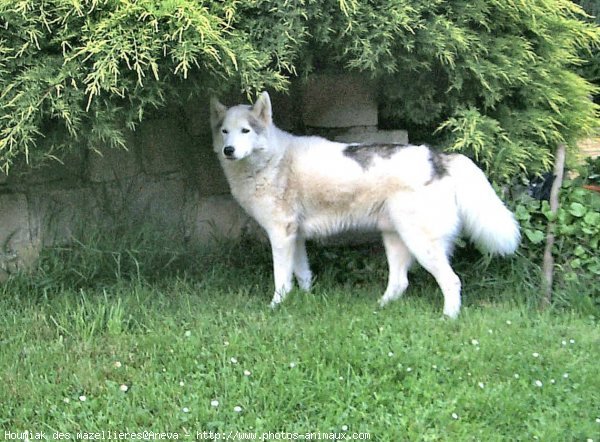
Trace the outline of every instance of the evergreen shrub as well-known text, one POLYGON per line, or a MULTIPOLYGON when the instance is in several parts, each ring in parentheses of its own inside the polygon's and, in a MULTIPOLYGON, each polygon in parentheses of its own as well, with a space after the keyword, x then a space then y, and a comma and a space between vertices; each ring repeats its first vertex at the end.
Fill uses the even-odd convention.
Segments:
POLYGON ((378 83, 382 125, 406 127, 414 140, 431 142, 451 151, 460 151, 476 159, 496 182, 507 181, 519 172, 535 173, 549 168, 556 143, 564 142, 572 149, 579 139, 591 133, 597 125, 595 104, 589 99, 596 89, 577 73, 582 54, 600 42, 598 27, 587 20, 582 8, 568 0, 262 0, 239 1, 165 0, 0 0, 0 168, 7 173, 13 163, 24 160, 34 165, 77 148, 95 150, 102 146, 124 147, 124 130, 135 128, 150 109, 186 99, 182 90, 203 94, 232 92, 252 97, 260 89, 287 90, 293 78, 303 78, 315 71, 360 71, 378 83))

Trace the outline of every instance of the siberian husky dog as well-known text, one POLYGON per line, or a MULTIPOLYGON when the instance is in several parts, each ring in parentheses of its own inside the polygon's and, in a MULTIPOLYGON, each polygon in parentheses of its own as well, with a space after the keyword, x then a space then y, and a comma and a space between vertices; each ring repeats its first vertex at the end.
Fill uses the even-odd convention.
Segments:
POLYGON ((267 92, 263 92, 253 105, 238 105, 228 108, 215 99, 211 99, 211 120, 213 144, 235 199, 266 231, 272 248, 275 288, 271 306, 278 306, 292 288, 294 275, 301 289, 310 290, 312 277, 305 246, 306 238, 327 235, 350 229, 376 229, 381 232, 389 267, 389 277, 386 290, 378 303, 383 306, 402 295, 408 285, 407 272, 414 259, 434 276, 444 296, 443 313, 452 319, 458 316, 461 304, 461 282, 448 262, 454 240, 462 229, 478 245, 488 252, 503 255, 514 253, 520 241, 519 227, 512 213, 505 207, 480 169, 468 158, 459 154, 441 154, 424 145, 371 144, 349 144, 331 141, 315 136, 294 136, 273 125, 271 101, 267 92))

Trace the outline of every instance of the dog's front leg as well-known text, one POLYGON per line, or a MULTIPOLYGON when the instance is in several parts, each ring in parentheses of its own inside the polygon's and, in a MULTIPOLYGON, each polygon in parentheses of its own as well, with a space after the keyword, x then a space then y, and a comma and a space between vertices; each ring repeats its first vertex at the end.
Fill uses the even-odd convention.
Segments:
POLYGON ((269 236, 271 244, 273 257, 274 278, 275 288, 274 295, 270 305, 273 308, 283 301, 283 300, 292 288, 292 276, 294 265, 294 260, 296 241, 296 236, 287 234, 283 232, 270 232, 269 236))

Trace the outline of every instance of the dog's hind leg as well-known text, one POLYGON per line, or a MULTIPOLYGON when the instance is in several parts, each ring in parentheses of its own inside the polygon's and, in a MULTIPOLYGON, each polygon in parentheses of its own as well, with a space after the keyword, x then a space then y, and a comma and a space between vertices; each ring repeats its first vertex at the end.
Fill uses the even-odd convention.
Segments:
POLYGON ((456 318, 459 313, 461 305, 461 296, 460 298, 461 285, 460 280, 451 267, 448 259, 447 252, 448 248, 443 239, 430 239, 422 229, 416 227, 402 230, 402 238, 410 251, 416 259, 429 273, 433 275, 442 291, 444 298, 444 305, 443 314, 451 318, 456 318))
POLYGON ((298 236, 296 240, 293 271, 299 286, 303 290, 308 291, 311 289, 312 275, 309 264, 306 249, 306 242, 304 237, 298 236))
POLYGON ((283 301, 284 297, 292 290, 292 274, 294 266, 294 262, 296 243, 296 235, 285 232, 269 232, 269 238, 271 243, 273 259, 274 278, 275 288, 274 295, 270 304, 273 308, 283 301))
POLYGON ((401 296, 408 286, 408 280, 407 273, 412 263, 412 255, 400 237, 396 232, 382 232, 382 237, 386 253, 389 270, 388 284, 385 292, 379 301, 379 305, 382 307, 401 296))

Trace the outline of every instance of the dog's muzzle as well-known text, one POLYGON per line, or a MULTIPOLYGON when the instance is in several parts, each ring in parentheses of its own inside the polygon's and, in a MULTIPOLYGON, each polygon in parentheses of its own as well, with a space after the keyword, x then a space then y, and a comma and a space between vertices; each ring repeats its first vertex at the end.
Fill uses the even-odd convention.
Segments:
POLYGON ((223 154, 225 158, 230 159, 235 159, 235 148, 232 146, 228 145, 223 148, 223 154))

